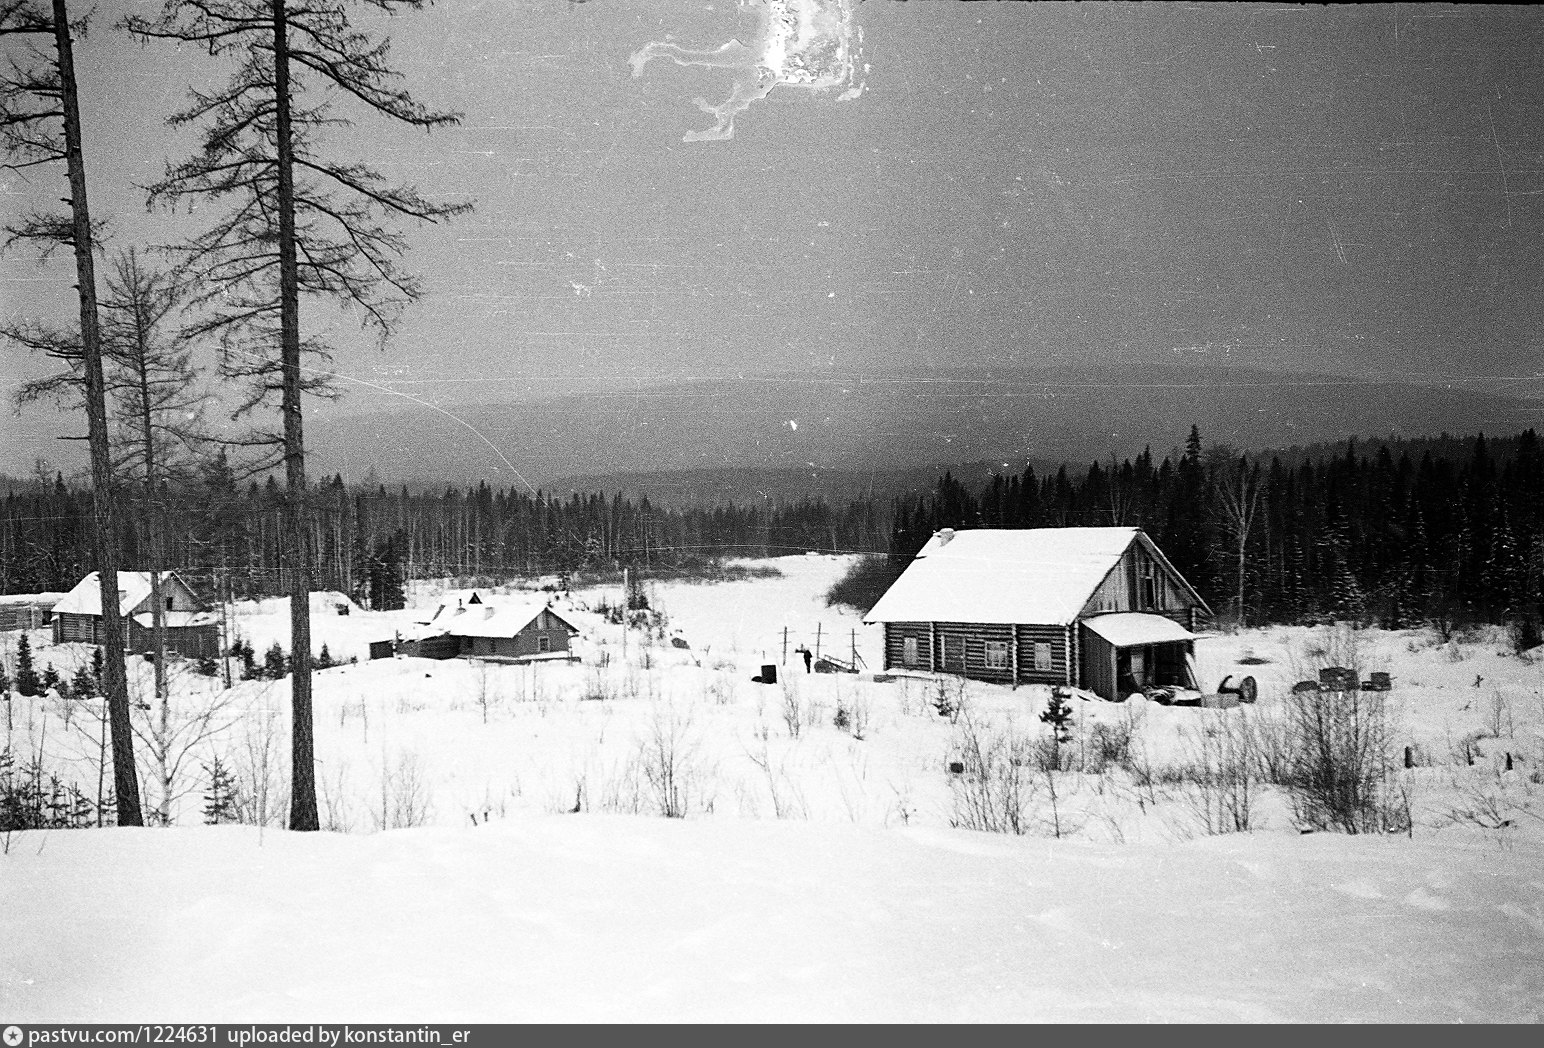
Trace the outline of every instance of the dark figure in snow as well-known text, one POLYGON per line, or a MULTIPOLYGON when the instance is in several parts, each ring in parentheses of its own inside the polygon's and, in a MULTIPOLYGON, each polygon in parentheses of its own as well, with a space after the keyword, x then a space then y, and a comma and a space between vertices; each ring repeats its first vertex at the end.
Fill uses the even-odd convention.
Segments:
POLYGON ((806 670, 806 673, 810 673, 812 665, 812 652, 806 647, 802 646, 795 651, 799 654, 802 655, 806 670))

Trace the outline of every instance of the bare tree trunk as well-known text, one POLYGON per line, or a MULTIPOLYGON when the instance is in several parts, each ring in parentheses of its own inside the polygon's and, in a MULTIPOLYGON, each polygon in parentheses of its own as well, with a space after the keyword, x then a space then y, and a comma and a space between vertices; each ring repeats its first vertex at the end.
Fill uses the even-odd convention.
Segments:
POLYGON ((134 762, 124 658, 124 636, 118 592, 118 540, 112 492, 112 476, 94 268, 93 237, 88 205, 69 17, 65 0, 51 0, 59 72, 78 290, 81 340, 85 370, 95 555, 100 583, 103 661, 102 688, 107 701, 112 742, 117 822, 124 827, 143 825, 136 767, 134 762))
POLYGON ((287 540, 284 553, 288 568, 288 587, 291 603, 292 763, 290 830, 311 831, 320 829, 315 787, 309 595, 312 587, 301 398, 302 394, 290 75, 289 71, 288 18, 284 0, 271 0, 273 13, 279 204, 278 208, 281 334, 282 410, 286 478, 287 540))

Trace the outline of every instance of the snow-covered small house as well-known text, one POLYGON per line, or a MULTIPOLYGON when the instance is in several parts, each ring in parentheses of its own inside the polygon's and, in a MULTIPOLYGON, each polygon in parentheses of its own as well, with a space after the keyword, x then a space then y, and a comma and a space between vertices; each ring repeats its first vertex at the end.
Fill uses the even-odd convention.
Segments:
POLYGON ((490 656, 526 660, 568 656, 571 641, 580 631, 545 604, 524 604, 512 606, 486 606, 480 613, 476 611, 456 616, 449 624, 447 636, 459 639, 457 655, 473 657, 490 656))
MULTIPOLYGON (((161 572, 160 586, 167 650, 192 658, 219 657, 219 618, 176 572, 161 572)), ((99 645, 102 638, 102 610, 100 585, 97 572, 91 572, 54 606, 52 616, 53 641, 57 643, 76 641, 99 645)), ((130 651, 151 651, 154 645, 151 576, 147 571, 118 571, 119 612, 123 625, 125 648, 130 651)))
POLYGON ((941 530, 930 539, 864 619, 884 626, 884 667, 922 669, 1006 684, 1037 683, 1077 686, 1111 700, 1147 685, 1196 687, 1192 666, 1195 628, 1212 614, 1204 601, 1140 528, 1093 528, 941 530))
POLYGON ((510 605, 485 603, 473 590, 470 596, 449 593, 431 617, 397 633, 394 639, 370 643, 370 658, 375 659, 401 655, 426 658, 485 657, 526 661, 569 657, 572 640, 580 631, 545 603, 510 605))
POLYGON ((0 596, 0 632, 37 629, 50 622, 53 609, 67 594, 56 592, 44 592, 31 594, 17 594, 0 596))

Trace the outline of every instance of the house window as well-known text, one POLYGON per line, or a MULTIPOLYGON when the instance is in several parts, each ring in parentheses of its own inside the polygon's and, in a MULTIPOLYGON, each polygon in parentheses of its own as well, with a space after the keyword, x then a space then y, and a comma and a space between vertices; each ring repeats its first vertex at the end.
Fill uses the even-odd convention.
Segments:
POLYGON ((165 597, 165 610, 169 611, 174 610, 174 598, 171 594, 165 597))
POLYGON ((1047 642, 1036 642, 1034 646, 1034 663, 1036 671, 1050 671, 1052 667, 1052 645, 1047 642))
POLYGON ((911 666, 918 665, 920 661, 919 656, 918 638, 909 636, 903 639, 903 664, 911 666))
POLYGON ((1008 646, 1006 641, 989 641, 985 641, 985 666, 990 669, 1006 669, 1008 664, 1008 646))
POLYGON ((547 653, 551 651, 551 637, 545 634, 539 634, 537 640, 537 649, 539 653, 547 653))
POLYGON ((1141 593, 1142 607, 1146 609, 1154 609, 1158 607, 1158 591, 1153 565, 1149 564, 1144 565, 1141 581, 1141 593))

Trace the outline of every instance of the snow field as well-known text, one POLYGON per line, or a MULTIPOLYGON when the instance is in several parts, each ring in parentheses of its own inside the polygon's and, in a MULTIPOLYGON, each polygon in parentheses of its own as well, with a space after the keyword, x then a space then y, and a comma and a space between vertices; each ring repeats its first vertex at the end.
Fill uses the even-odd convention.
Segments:
MULTIPOLYGON (((1057 775, 1056 823, 1045 782, 1028 791, 1024 837, 954 829, 959 779, 948 772, 973 726, 979 740, 1015 731, 1043 740, 1046 688, 1001 688, 922 676, 806 675, 793 655, 772 687, 749 679, 802 642, 845 656, 851 629, 869 669, 878 669, 879 634, 821 596, 846 566, 843 558, 797 557, 771 561, 781 574, 716 584, 658 583, 649 588, 665 640, 606 623, 593 609, 621 590, 577 591, 554 603, 586 633, 579 661, 537 667, 413 659, 363 661, 369 642, 412 620, 412 613, 316 615, 317 648, 363 660, 316 674, 317 781, 324 825, 344 833, 287 833, 288 682, 245 682, 228 692, 178 666, 173 724, 194 724, 212 708, 213 732, 178 755, 172 830, 29 831, 6 836, 0 857, 0 1014, 7 1021, 839 1020, 1537 1021, 1544 1000, 1544 663, 1507 653, 1503 638, 1484 632, 1444 643, 1429 633, 1276 628, 1204 637, 1197 658, 1205 682, 1252 673, 1262 686, 1256 709, 1224 711, 1073 700, 1075 767, 1095 769, 1099 734, 1130 730, 1133 756, 1099 770, 1057 775), (1258 724, 1282 716, 1283 694, 1312 662, 1353 657, 1364 674, 1379 668, 1395 675, 1386 701, 1398 749, 1410 746, 1413 825, 1408 836, 1300 835, 1284 795, 1256 790, 1248 832, 1213 836, 1198 792, 1182 771, 1245 716, 1258 724), (201 826, 203 766, 215 753, 243 780, 248 815, 263 825, 201 826), (938 716, 940 696, 965 707, 957 718, 938 716)), ((12 697, 6 739, 13 751, 94 793, 100 727, 87 704, 12 697)), ((238 625, 260 654, 273 640, 285 643, 283 601, 239 608, 238 625)), ((148 752, 156 711, 136 711, 141 781, 153 809, 160 788, 148 752)), ((39 663, 70 671, 89 649, 32 635, 39 663)), ((130 663, 136 697, 149 701, 149 664, 130 663)))

